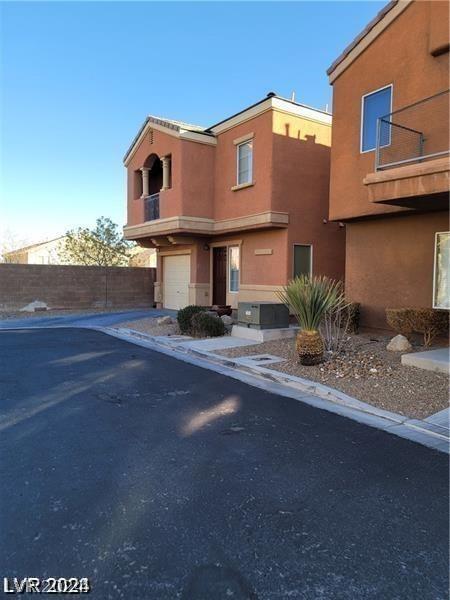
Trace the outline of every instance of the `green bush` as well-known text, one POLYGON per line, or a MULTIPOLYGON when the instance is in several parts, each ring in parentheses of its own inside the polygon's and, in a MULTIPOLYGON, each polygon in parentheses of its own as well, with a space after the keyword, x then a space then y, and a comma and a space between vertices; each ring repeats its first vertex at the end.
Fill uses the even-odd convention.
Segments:
POLYGON ((447 311, 428 308, 404 308, 400 309, 386 309, 386 318, 389 325, 395 331, 407 337, 411 335, 413 332, 422 334, 423 338, 424 346, 428 347, 436 336, 448 333, 449 327, 449 316, 447 311))
POLYGON ((189 305, 184 308, 179 310, 177 314, 177 319, 181 334, 189 334, 191 331, 191 322, 194 315, 198 313, 205 312, 206 308, 201 306, 193 305, 189 305))
POLYGON ((191 333, 196 337, 214 337, 223 336, 225 332, 225 325, 220 317, 213 316, 205 312, 198 312, 192 316, 191 325, 191 333))

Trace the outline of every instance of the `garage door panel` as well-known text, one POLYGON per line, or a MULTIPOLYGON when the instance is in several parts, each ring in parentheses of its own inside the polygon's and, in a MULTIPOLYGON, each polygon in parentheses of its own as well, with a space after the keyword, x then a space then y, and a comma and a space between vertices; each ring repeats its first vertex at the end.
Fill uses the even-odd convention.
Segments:
POLYGON ((190 255, 163 256, 163 303, 165 308, 173 309, 177 310, 189 304, 190 261, 190 255))

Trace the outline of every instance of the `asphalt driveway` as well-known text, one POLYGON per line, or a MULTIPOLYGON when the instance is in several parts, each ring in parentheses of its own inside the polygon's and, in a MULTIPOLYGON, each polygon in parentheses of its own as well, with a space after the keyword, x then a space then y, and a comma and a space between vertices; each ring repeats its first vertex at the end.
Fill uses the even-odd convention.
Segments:
POLYGON ((3 577, 90 577, 92 598, 227 600, 254 599, 406 599, 435 600, 448 598, 448 456, 299 402, 262 391, 226 377, 99 333, 82 329, 0 331, 0 473, 1 477, 0 572, 3 577))

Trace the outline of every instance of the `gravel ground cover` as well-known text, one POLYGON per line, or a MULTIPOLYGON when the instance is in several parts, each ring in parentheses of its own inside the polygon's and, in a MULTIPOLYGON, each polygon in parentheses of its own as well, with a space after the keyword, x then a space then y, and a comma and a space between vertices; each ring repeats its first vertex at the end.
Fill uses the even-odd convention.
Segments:
POLYGON ((158 325, 159 318, 144 318, 142 319, 122 323, 116 328, 128 328, 143 333, 154 336, 165 336, 180 335, 180 331, 176 319, 172 319, 173 322, 169 324, 158 325))
MULTIPOLYGON (((294 339, 266 342, 255 346, 241 347, 216 352, 227 357, 247 356, 266 353, 285 358, 285 361, 266 367, 293 375, 319 382, 342 391, 358 399, 383 409, 399 413, 412 418, 424 418, 448 407, 448 377, 444 374, 436 373, 402 365, 401 354, 387 351, 386 347, 389 337, 360 334, 351 337, 343 353, 335 358, 330 358, 320 365, 312 366, 303 366, 299 364, 296 356, 294 339)), ((423 347, 416 346, 413 351, 422 351, 423 347)))

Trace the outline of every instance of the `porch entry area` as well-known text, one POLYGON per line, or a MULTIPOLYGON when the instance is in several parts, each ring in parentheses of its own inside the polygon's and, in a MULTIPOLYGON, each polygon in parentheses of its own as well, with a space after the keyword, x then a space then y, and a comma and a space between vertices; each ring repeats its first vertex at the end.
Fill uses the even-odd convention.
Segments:
POLYGON ((212 249, 212 305, 226 305, 232 303, 230 295, 238 292, 240 283, 240 244, 234 242, 232 243, 226 243, 222 246, 214 246, 212 249))

